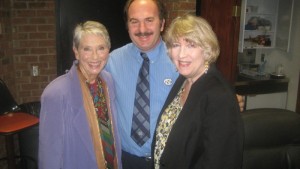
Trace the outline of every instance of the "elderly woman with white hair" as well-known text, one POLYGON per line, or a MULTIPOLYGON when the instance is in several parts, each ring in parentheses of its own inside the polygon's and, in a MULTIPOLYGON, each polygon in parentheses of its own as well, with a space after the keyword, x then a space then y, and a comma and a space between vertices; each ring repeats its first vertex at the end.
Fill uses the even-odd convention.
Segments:
POLYGON ((98 22, 92 21, 87 21, 76 26, 74 31, 73 44, 73 50, 75 54, 76 60, 69 72, 53 80, 45 89, 41 98, 41 105, 39 135, 39 169, 116 169, 121 168, 121 162, 120 155, 121 151, 116 124, 116 115, 114 85, 111 75, 103 69, 106 64, 108 58, 111 45, 109 35, 104 25, 98 22))

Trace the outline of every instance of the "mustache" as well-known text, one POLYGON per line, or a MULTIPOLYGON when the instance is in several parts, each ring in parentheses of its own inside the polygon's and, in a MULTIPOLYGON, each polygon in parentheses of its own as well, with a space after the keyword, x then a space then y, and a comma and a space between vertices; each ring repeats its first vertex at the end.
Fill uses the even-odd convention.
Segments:
POLYGON ((151 32, 139 32, 134 35, 139 37, 142 36, 148 36, 154 34, 151 32))

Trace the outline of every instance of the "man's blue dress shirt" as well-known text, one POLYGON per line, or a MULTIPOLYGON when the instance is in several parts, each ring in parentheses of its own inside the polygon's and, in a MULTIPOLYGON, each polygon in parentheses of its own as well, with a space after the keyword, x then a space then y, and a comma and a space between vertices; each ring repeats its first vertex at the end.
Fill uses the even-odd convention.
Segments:
POLYGON ((119 128, 119 134, 121 139, 122 149, 127 152, 139 156, 151 156, 151 145, 155 128, 156 126, 157 119, 168 94, 178 76, 178 74, 175 67, 168 56, 166 47, 164 42, 161 40, 159 44, 152 50, 146 52, 150 62, 150 132, 151 136, 149 140, 141 147, 136 144, 131 137, 131 129, 135 95, 136 85, 140 68, 143 60, 140 54, 141 52, 132 42, 111 52, 108 62, 105 69, 110 72, 114 80, 116 93, 116 105, 118 110, 117 119, 117 124, 119 128))

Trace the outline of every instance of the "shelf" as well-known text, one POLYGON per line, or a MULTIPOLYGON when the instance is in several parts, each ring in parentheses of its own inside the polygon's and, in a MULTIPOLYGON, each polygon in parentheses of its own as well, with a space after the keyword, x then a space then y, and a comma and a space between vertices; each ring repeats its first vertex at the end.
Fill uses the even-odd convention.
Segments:
POLYGON ((240 35, 239 38, 239 52, 243 52, 244 49, 264 49, 275 48, 283 49, 288 51, 289 47, 290 32, 291 26, 291 20, 294 0, 242 0, 241 9, 240 35), (253 41, 249 45, 249 39, 253 41), (267 44, 264 43, 268 40, 267 44))
POLYGON ((239 75, 237 80, 234 86, 235 86, 236 93, 243 95, 263 94, 282 92, 286 92, 288 88, 289 79, 287 78, 282 79, 262 78, 261 77, 255 78, 250 78, 243 76, 239 75))
POLYGON ((260 0, 262 1, 254 0, 242 0, 242 11, 241 20, 239 50, 241 53, 245 49, 249 49, 274 48, 275 44, 276 31, 277 19, 277 14, 278 0, 260 0))
POLYGON ((250 33, 255 33, 268 34, 274 34, 275 32, 274 31, 262 30, 256 29, 258 30, 244 30, 246 34, 247 32, 250 33))

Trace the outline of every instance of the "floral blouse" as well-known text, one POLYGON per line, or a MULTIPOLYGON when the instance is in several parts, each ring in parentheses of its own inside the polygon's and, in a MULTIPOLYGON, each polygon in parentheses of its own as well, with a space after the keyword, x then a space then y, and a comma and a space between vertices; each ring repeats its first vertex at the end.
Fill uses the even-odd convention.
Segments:
POLYGON ((155 169, 159 169, 160 159, 166 145, 167 140, 172 128, 174 123, 176 122, 177 118, 180 113, 182 109, 182 107, 180 103, 180 98, 181 94, 183 91, 183 85, 181 88, 174 99, 168 106, 163 113, 158 124, 156 131, 156 143, 154 151, 154 163, 155 169))

